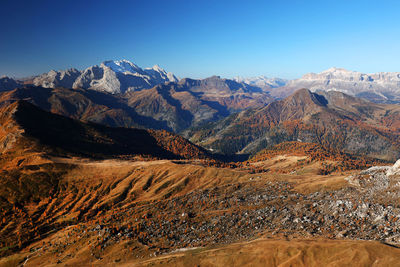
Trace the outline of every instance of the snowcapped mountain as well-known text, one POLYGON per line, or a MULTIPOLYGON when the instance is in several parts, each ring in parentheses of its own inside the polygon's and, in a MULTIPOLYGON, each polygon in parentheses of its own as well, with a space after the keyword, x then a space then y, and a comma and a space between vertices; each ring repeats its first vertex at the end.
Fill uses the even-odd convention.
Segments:
POLYGON ((90 89, 107 92, 115 94, 144 89, 153 87, 166 82, 177 82, 178 78, 173 74, 167 72, 157 65, 152 68, 143 69, 128 60, 119 60, 117 61, 107 61, 103 62, 99 65, 92 66, 82 71, 71 69, 59 71, 52 70, 49 72, 36 77, 33 81, 34 85, 49 88, 61 87, 77 89, 77 88, 90 89))
POLYGON ((312 91, 316 91, 320 90, 325 91, 340 91, 350 95, 364 98, 376 102, 400 102, 400 72, 384 72, 368 74, 360 73, 362 72, 351 71, 341 68, 331 68, 320 73, 311 73, 305 74, 302 78, 290 81, 284 86, 271 91, 271 95, 278 97, 284 97, 301 88, 307 88, 312 91))
POLYGON ((285 85, 289 81, 284 79, 278 78, 269 78, 265 76, 247 77, 241 77, 239 76, 232 79, 238 82, 243 82, 250 85, 259 87, 263 89, 267 89, 281 87, 285 85))
POLYGON ((111 69, 115 72, 119 72, 123 73, 127 72, 134 73, 139 73, 144 74, 143 70, 135 64, 127 60, 123 60, 115 61, 109 60, 111 61, 106 61, 101 64, 103 64, 111 69))

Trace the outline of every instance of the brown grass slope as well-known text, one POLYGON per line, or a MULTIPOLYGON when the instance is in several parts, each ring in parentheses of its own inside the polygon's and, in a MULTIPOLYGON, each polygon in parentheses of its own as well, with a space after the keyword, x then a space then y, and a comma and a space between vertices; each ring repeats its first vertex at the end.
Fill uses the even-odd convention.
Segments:
POLYGON ((400 266, 400 258, 399 249, 378 242, 362 241, 347 241, 316 239, 312 240, 277 240, 259 239, 251 242, 238 243, 220 247, 203 249, 201 248, 167 255, 137 263, 129 263, 121 265, 123 266, 229 266, 279 266, 284 267, 295 266, 314 267, 323 266, 400 266))

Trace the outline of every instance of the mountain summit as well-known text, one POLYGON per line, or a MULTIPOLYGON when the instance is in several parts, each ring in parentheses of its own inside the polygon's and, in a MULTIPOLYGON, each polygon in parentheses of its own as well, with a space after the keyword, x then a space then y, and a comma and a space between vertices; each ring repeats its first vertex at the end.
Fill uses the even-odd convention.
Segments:
POLYGON ((63 87, 75 89, 79 88, 86 89, 90 89, 107 92, 114 94, 124 93, 128 91, 133 91, 151 88, 159 84, 167 82, 177 82, 178 78, 173 74, 167 72, 157 65, 152 68, 147 68, 143 69, 128 60, 111 60, 109 61, 105 61, 98 65, 92 66, 82 71, 71 69, 59 71, 55 71, 53 70, 36 77, 33 81, 33 85, 49 88, 63 87))

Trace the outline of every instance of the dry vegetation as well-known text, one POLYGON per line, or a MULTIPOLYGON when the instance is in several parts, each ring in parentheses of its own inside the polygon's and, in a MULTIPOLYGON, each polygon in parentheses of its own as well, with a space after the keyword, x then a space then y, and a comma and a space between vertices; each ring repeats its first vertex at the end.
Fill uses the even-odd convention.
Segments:
POLYGON ((380 264, 393 265, 398 258, 396 244, 400 243, 400 176, 385 176, 385 167, 359 173, 357 169, 380 163, 354 157, 313 143, 288 142, 264 151, 247 162, 226 163, 210 159, 208 153, 184 139, 167 132, 114 128, 78 122, 32 109, 30 105, 17 103, 0 113, 0 139, 3 149, 0 158, 0 266, 107 265, 127 264, 134 265, 164 265, 191 266, 195 263, 202 265, 311 265, 344 264, 357 262, 361 265, 380 264), (42 120, 32 122, 31 114, 36 114, 42 120), (158 160, 153 156, 158 154, 170 159, 158 160), (385 242, 391 246, 365 240, 385 242), (34 123, 43 126, 39 131, 34 123), (120 149, 128 154, 117 154, 120 149), (64 131, 67 124, 71 132, 64 131), (82 154, 94 156, 84 158, 82 154))
MULTIPOLYGON (((16 190, 27 188, 24 183, 40 182, 40 187, 22 194, 25 198, 16 200, 11 196, 1 195, 10 203, 2 208, 3 220, 0 224, 1 250, 3 257, 0 262, 5 266, 25 262, 26 266, 113 264, 163 265, 190 266, 194 263, 210 266, 233 263, 238 264, 261 265, 272 263, 300 264, 304 265, 333 262, 335 258, 323 258, 327 254, 349 256, 339 263, 352 262, 360 257, 360 265, 368 264, 377 260, 390 263, 398 250, 376 242, 357 241, 330 241, 323 238, 340 239, 370 239, 381 240, 385 228, 375 228, 372 218, 361 222, 356 222, 356 217, 336 218, 326 216, 332 212, 331 202, 346 198, 357 206, 334 206, 347 214, 358 207, 359 196, 355 194, 352 200, 349 194, 355 190, 345 179, 350 173, 320 176, 312 162, 303 168, 309 171, 303 174, 254 173, 244 170, 204 166, 200 161, 142 161, 110 160, 96 161, 79 158, 51 158, 49 163, 27 165, 17 168, 20 185, 16 190), (55 182, 48 184, 38 181, 44 172, 55 182), (182 248, 204 247, 185 252, 171 253, 182 248), (364 224, 364 236, 359 234, 358 229, 364 224), (264 239, 248 243, 248 239, 264 239)), ((396 233, 397 220, 390 220, 389 224, 396 233)), ((284 159, 292 162, 304 158, 288 157, 284 159)), ((370 209, 379 209, 384 203, 370 209)), ((274 157, 270 167, 274 167, 274 157)))
POLYGON ((374 241, 347 241, 320 239, 294 239, 289 241, 285 239, 258 239, 254 241, 238 243, 214 248, 201 248, 175 253, 138 263, 130 263, 120 265, 122 266, 283 266, 373 266, 399 266, 400 258, 399 249, 374 241))

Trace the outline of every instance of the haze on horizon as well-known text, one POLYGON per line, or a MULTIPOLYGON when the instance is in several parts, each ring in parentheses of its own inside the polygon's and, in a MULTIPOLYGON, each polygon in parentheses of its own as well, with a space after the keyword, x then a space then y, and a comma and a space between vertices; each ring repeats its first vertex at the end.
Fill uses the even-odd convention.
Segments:
POLYGON ((334 66, 367 73, 389 71, 399 71, 400 41, 398 12, 400 3, 396 1, 336 1, 332 2, 312 1, 252 1, 248 3, 241 1, 155 1, 149 2, 137 1, 93 1, 18 1, 4 0, 2 4, 3 14, 0 18, 3 32, 0 44, 0 75, 21 77, 39 74, 54 69, 64 69, 72 67, 83 69, 109 59, 127 59, 143 67, 150 67, 157 64, 181 77, 203 78, 214 75, 225 77, 266 75, 270 77, 297 78, 308 72, 319 72, 334 66))

